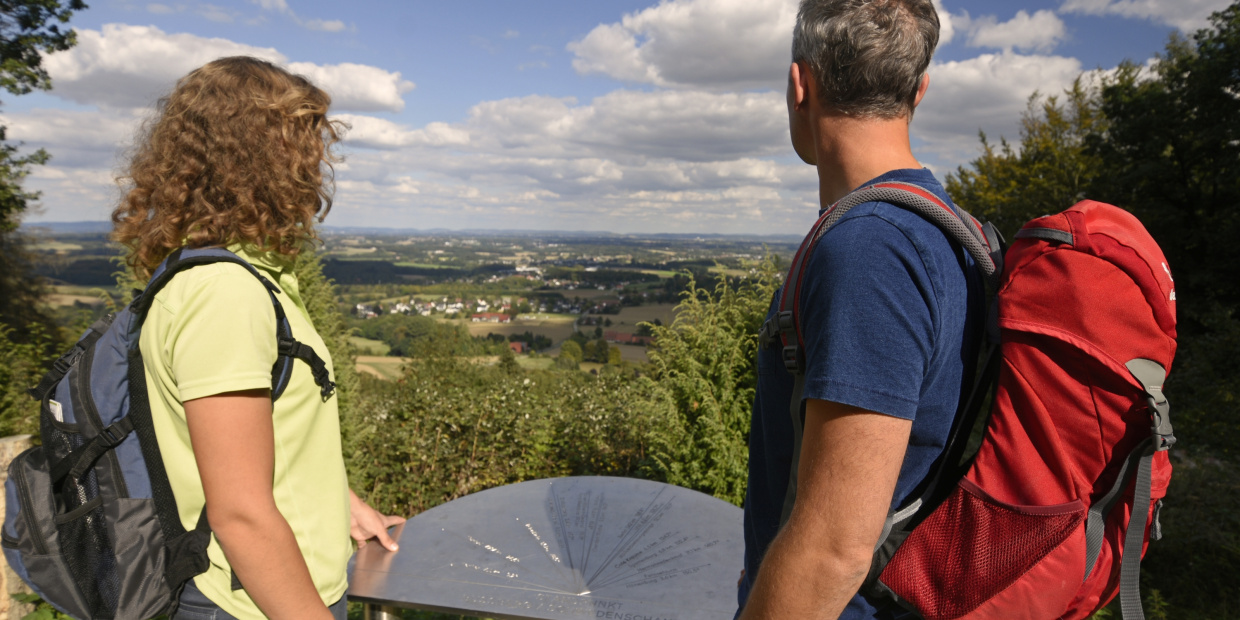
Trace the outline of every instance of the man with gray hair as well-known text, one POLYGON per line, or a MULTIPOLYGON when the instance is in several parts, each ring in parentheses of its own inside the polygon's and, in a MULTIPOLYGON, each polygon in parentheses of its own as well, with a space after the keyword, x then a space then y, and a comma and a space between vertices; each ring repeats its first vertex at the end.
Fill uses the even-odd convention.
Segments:
MULTIPOLYGON (((749 487, 745 508, 746 558, 739 593, 740 619, 899 618, 903 610, 860 593, 887 515, 911 496, 943 451, 963 388, 973 375, 984 301, 982 278, 971 258, 933 223, 906 209, 884 202, 866 202, 851 209, 824 234, 804 268, 798 292, 804 369, 800 460, 793 463, 795 438, 789 404, 794 394, 794 377, 786 370, 778 347, 761 349, 750 439, 749 487), (785 515, 784 503, 794 490, 795 502, 785 515)), ((828 207, 858 188, 889 181, 914 184, 951 204, 942 186, 912 155, 908 126, 929 85, 927 69, 938 39, 939 21, 931 0, 802 0, 796 24, 787 95, 791 141, 798 156, 818 169, 821 207, 828 207)))

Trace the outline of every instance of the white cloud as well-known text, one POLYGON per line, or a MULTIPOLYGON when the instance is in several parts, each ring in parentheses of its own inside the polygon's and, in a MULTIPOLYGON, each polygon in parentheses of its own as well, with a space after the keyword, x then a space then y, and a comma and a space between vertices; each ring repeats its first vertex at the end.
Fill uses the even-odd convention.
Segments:
POLYGON ((286 1, 287 0, 251 0, 252 3, 265 10, 273 11, 283 13, 290 13, 291 11, 286 1))
POLYGON ((536 96, 482 102, 470 110, 469 130, 476 142, 497 150, 535 155, 585 154, 640 158, 667 158, 691 161, 717 161, 772 154, 787 144, 786 114, 782 95, 775 93, 712 93, 704 91, 661 91, 651 92, 619 90, 594 99, 589 105, 578 105, 576 100, 536 96))
POLYGON ((955 30, 955 26, 952 15, 943 8, 941 0, 933 0, 933 4, 938 14, 940 23, 939 44, 941 46, 948 44, 954 39, 955 30))
POLYGON ((288 63, 289 70, 304 76, 325 90, 332 96, 334 109, 364 111, 401 111, 404 107, 403 94, 416 86, 411 82, 401 79, 399 72, 391 72, 373 66, 348 63, 333 65, 320 65, 303 62, 288 63))
POLYGON ((1066 29, 1062 20, 1050 10, 1040 10, 1031 15, 1020 9, 1012 19, 1000 23, 994 15, 971 19, 966 12, 960 17, 962 29, 969 33, 968 45, 975 47, 986 47, 1004 50, 1018 49, 1025 51, 1050 52, 1066 37, 1066 29))
POLYGON ((1061 56, 1025 55, 1005 52, 998 54, 984 54, 972 59, 931 64, 930 71, 930 89, 916 112, 912 126, 913 135, 925 142, 925 149, 937 154, 940 160, 948 162, 963 162, 975 157, 978 151, 977 132, 982 129, 996 143, 1001 135, 1013 141, 1019 140, 1019 122, 1030 95, 1035 91, 1048 95, 1058 95, 1083 72, 1080 60, 1061 56))
POLYGON ((220 23, 231 23, 236 20, 237 15, 233 12, 227 9, 213 5, 207 4, 199 6, 196 10, 196 14, 209 20, 220 23))
POLYGON ((20 114, 0 115, 0 125, 7 126, 8 139, 25 142, 34 146, 54 145, 67 146, 89 151, 113 151, 134 133, 141 118, 139 114, 119 114, 112 112, 35 109, 20 114))
POLYGON ((347 28, 344 22, 340 20, 331 20, 312 19, 301 22, 307 29, 326 32, 340 32, 347 28))
POLYGON ((427 146, 431 147, 452 146, 462 146, 470 144, 470 135, 468 130, 440 122, 431 123, 420 129, 412 129, 385 119, 369 116, 349 114, 340 114, 333 117, 351 125, 344 138, 347 145, 379 149, 389 149, 412 146, 427 146))
POLYGON ((350 28, 341 20, 310 19, 303 18, 290 8, 285 0, 249 0, 264 10, 279 13, 285 15, 298 25, 307 29, 322 32, 341 32, 350 28))
POLYGON ((1213 12, 1222 10, 1230 4, 1230 0, 1065 0, 1060 7, 1060 12, 1093 15, 1117 15, 1130 18, 1146 19, 1178 28, 1186 33, 1208 26, 1208 16, 1213 12))
POLYGON ((171 14, 175 12, 175 9, 166 5, 157 3, 151 3, 146 5, 146 10, 151 13, 156 14, 171 14))
MULTIPOLYGON (((53 95, 84 104, 95 104, 121 108, 146 107, 171 88, 181 76, 215 58, 236 55, 247 55, 265 59, 278 64, 285 64, 288 60, 275 49, 255 47, 220 38, 207 38, 184 33, 170 34, 151 26, 107 24, 101 30, 77 29, 78 45, 68 51, 46 56, 44 62, 56 85, 53 95)), ((290 70, 305 75, 333 96, 335 109, 367 111, 404 109, 403 94, 414 88, 413 83, 402 79, 399 73, 359 64, 319 65, 308 63, 290 63, 290 70)))
POLYGON ((625 15, 619 23, 599 25, 580 40, 569 44, 568 49, 576 55, 572 65, 581 74, 600 73, 620 80, 668 87, 725 90, 781 87, 790 57, 791 36, 797 8, 797 0, 668 0, 639 12, 625 15))

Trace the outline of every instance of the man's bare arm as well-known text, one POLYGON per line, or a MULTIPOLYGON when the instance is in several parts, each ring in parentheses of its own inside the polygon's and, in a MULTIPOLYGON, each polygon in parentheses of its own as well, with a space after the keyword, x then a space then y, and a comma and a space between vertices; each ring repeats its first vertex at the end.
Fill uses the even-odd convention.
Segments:
POLYGON ((889 509, 910 434, 911 421, 880 414, 832 402, 810 399, 807 403, 796 500, 791 516, 767 550, 741 619, 745 620, 798 618, 811 619, 836 619, 861 585, 870 567, 873 551, 889 509))

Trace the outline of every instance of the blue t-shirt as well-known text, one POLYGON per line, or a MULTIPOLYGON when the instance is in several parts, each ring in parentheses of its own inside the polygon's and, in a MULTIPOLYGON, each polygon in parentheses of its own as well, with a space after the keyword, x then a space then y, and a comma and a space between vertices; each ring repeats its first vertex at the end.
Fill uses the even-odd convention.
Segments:
MULTIPOLYGON (((887 203, 871 202, 855 206, 824 234, 806 265, 800 293, 800 323, 805 346, 806 372, 803 397, 841 403, 913 421, 910 437, 891 507, 900 507, 945 447, 963 387, 973 375, 984 307, 984 285, 969 255, 932 223, 911 211, 887 203)), ((778 531, 791 464, 794 438, 789 409, 794 377, 785 369, 777 346, 759 351, 757 391, 752 412, 748 491, 745 505, 746 579, 739 592, 742 606, 766 550, 778 531)), ((888 181, 915 183, 951 203, 945 191, 928 170, 892 170, 864 185, 888 181)), ((891 617, 859 594, 850 601, 840 618, 850 620, 891 617)), ((770 312, 778 310, 779 292, 770 312)))

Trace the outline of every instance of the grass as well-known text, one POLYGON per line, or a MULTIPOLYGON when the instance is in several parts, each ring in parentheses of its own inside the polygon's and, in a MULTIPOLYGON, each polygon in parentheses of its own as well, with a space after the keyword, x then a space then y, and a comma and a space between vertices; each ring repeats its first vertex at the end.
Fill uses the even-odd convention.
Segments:
POLYGON ((350 341, 357 351, 359 355, 376 356, 387 356, 390 351, 390 346, 381 341, 354 336, 350 337, 350 341))
POLYGON ((60 253, 66 253, 70 251, 78 251, 84 249, 84 246, 78 244, 54 241, 42 241, 31 245, 34 251, 50 251, 60 253))
POLYGON ((639 306, 624 307, 619 315, 608 315, 614 326, 604 329, 613 329, 630 333, 635 332, 638 322, 652 322, 657 318, 664 324, 670 324, 674 317, 675 304, 651 304, 639 306), (620 325, 622 320, 624 324, 620 325))
POLYGON ((378 248, 376 247, 361 248, 353 247, 343 247, 332 253, 341 253, 347 256, 351 256, 365 254, 374 254, 378 252, 378 248))
POLYGON ((725 267, 717 265, 708 269, 709 272, 716 273, 724 276, 733 277, 742 277, 750 275, 749 270, 725 267))
POLYGON ((455 269, 455 266, 439 264, 421 263, 405 261, 393 263, 396 267, 409 267, 427 269, 455 269))
POLYGON ((641 273, 655 275, 661 278, 665 279, 673 277, 679 273, 679 272, 667 270, 659 270, 647 269, 645 270, 641 270, 641 273))
POLYGON ((507 337, 514 334, 522 334, 527 331, 548 337, 554 342, 560 342, 573 334, 573 321, 528 321, 518 320, 505 324, 478 322, 471 322, 466 325, 471 336, 485 336, 492 333, 507 337))
POLYGON ((515 356, 517 364, 523 369, 528 370, 550 370, 554 365, 554 359, 550 357, 545 357, 515 356))
POLYGON ((356 370, 390 381, 399 379, 402 374, 402 368, 409 358, 360 355, 356 359, 356 370))

